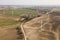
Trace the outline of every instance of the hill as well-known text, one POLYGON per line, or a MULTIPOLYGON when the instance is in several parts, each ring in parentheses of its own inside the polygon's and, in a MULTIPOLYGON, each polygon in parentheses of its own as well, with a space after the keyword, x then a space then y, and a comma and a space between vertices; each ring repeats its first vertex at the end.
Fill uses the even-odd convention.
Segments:
POLYGON ((60 23, 56 22, 56 19, 55 21, 56 18, 55 19, 53 15, 50 15, 49 18, 47 14, 45 14, 40 17, 35 18, 30 21, 26 22, 23 26, 26 33, 26 35, 28 39, 29 40, 55 40, 59 39, 59 34, 60 30, 59 32, 60 27, 60 23), (52 16, 53 16, 53 17, 52 18, 52 16))

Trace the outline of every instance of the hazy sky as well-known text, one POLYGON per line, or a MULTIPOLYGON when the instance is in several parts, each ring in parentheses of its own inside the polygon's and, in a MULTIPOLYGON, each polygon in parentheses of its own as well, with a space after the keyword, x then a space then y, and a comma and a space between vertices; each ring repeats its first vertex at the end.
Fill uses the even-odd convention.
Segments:
POLYGON ((0 0, 0 5, 60 5, 60 1, 58 0, 0 0))

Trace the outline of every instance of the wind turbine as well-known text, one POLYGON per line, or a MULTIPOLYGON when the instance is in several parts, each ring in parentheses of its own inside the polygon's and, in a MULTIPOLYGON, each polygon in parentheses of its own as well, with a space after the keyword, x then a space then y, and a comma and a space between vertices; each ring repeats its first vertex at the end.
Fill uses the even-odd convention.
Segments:
POLYGON ((4 15, 5 13, 5 9, 6 8, 2 7, 3 9, 2 13, 3 12, 4 15))
POLYGON ((5 8, 3 11, 3 14, 5 14, 5 8))
POLYGON ((12 7, 11 6, 12 14, 13 17, 14 11, 13 12, 14 8, 12 7))
MULTIPOLYGON (((55 9, 51 9, 51 11, 46 13, 47 15, 47 21, 49 22, 51 15, 50 17, 50 12, 51 14, 54 10, 55 9)), ((52 30, 52 23, 49 23, 50 29, 51 32, 52 30)))

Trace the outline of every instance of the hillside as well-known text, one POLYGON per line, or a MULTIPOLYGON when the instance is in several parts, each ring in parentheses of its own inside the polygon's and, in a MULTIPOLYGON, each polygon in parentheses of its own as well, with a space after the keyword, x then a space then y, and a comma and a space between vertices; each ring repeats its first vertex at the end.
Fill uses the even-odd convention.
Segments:
MULTIPOLYGON (((24 36, 21 30, 21 25, 22 25, 22 27, 23 27, 26 34, 26 36, 28 40, 60 40, 60 12, 59 11, 54 11, 54 12, 52 12, 51 14, 46 14, 46 13, 38 13, 38 14, 36 14, 37 13, 36 10, 33 10, 33 11, 32 10, 22 9, 18 11, 18 10, 14 10, 14 15, 10 14, 10 10, 5 10, 7 14, 3 14, 2 13, 0 14, 0 22, 1 24, 0 25, 3 25, 0 27, 0 40, 24 40, 24 36), (21 22, 21 20, 20 19, 21 17, 23 18, 23 21, 21 22), (17 13, 17 12, 20 12, 20 13, 17 13), (27 18, 24 20, 24 18, 27 18), (24 21, 27 21, 24 23, 24 21), (30 12, 30 13, 27 12, 30 12), (14 15, 16 15, 14 16, 14 15), (17 23, 15 24, 15 23, 17 23), (22 23, 20 24, 20 23, 22 23), (9 12, 9 13, 8 12, 9 12), (21 13, 21 14, 20 13, 21 13), (23 13, 23 14, 22 13, 23 13), (30 14, 31 13, 31 14, 30 14), (22 14, 22 15, 21 15, 22 14), (21 16, 20 15, 21 15, 21 16), (18 20, 19 20, 19 21, 18 20), (2 27, 3 26, 3 27, 2 27)), ((47 10, 45 11, 44 12, 49 12, 47 10)), ((42 11, 40 10, 41 12, 43 12, 43 10, 42 11)))
POLYGON ((59 23, 55 21, 56 17, 55 19, 53 15, 53 18, 51 14, 48 18, 48 15, 44 14, 46 15, 42 15, 41 17, 35 18, 30 21, 26 22, 23 26, 25 30, 26 34, 28 40, 60 40, 59 38, 59 34, 60 30, 59 32, 60 27, 60 23, 59 23))

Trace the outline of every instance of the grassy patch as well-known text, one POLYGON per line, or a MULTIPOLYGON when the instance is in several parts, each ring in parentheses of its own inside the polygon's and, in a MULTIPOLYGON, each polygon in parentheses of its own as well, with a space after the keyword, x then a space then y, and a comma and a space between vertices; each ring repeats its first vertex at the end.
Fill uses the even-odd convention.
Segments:
MULTIPOLYGON (((21 14, 25 14, 29 13, 32 14, 36 14, 38 12, 36 10, 26 9, 13 9, 13 16, 20 16, 21 14)), ((12 9, 7 9, 9 10, 0 10, 0 14, 4 14, 5 12, 5 15, 10 15, 11 17, 12 13, 12 9)))
POLYGON ((16 24, 19 22, 11 19, 0 19, 0 28, 2 26, 6 26, 16 24))

